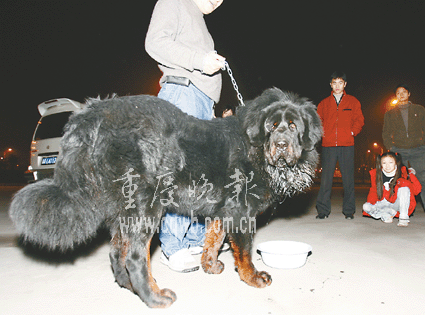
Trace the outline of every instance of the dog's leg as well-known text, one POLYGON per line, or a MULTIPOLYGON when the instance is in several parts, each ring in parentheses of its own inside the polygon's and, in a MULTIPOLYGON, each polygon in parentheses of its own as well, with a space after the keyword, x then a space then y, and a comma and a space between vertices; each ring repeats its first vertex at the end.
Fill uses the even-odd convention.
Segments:
POLYGON ((164 308, 168 307, 176 300, 176 296, 174 292, 168 289, 159 289, 154 278, 153 278, 151 273, 150 252, 150 245, 152 234, 147 242, 146 239, 147 236, 142 236, 142 239, 134 240, 130 242, 130 249, 126 258, 126 266, 133 290, 149 307, 156 308, 164 308))
POLYGON ((126 258, 128 251, 129 247, 129 243, 128 239, 123 240, 122 235, 118 231, 113 237, 111 241, 110 259, 116 282, 122 287, 126 288, 133 292, 133 290, 125 264, 126 258))
POLYGON ((235 261, 236 270, 238 271, 241 280, 245 282, 249 285, 254 287, 261 288, 265 287, 270 285, 272 281, 271 276, 266 272, 262 271, 258 272, 252 262, 251 250, 252 242, 252 237, 250 233, 239 233, 237 234, 231 234, 229 238, 230 242, 232 248, 235 261))
POLYGON ((222 222, 219 220, 214 220, 207 228, 204 250, 202 255, 201 262, 203 268, 206 273, 215 274, 220 274, 224 269, 224 264, 217 259, 219 250, 222 244, 226 234, 222 226, 222 222))

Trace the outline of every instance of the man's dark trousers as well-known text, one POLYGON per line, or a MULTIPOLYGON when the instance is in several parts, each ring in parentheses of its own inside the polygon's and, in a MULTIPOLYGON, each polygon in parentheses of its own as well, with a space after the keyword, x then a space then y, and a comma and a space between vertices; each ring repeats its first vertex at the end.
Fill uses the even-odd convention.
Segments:
POLYGON ((331 211, 331 197, 333 178, 334 173, 337 161, 339 162, 340 169, 342 177, 344 192, 343 205, 343 209, 342 211, 345 216, 349 216, 355 213, 354 171, 354 146, 343 146, 339 147, 322 147, 321 161, 322 165, 321 182, 316 205, 317 210, 319 215, 329 215, 331 211))

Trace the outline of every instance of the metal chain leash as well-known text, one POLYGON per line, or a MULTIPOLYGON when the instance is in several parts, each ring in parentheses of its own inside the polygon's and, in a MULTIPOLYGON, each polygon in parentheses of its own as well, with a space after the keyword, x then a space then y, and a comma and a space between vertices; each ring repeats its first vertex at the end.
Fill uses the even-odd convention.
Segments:
POLYGON ((238 86, 234 77, 233 78, 233 73, 227 61, 224 62, 225 65, 223 69, 221 70, 227 70, 228 73, 232 83, 235 91, 236 91, 237 95, 237 97, 241 106, 245 106, 242 95, 241 94, 239 91, 238 86))

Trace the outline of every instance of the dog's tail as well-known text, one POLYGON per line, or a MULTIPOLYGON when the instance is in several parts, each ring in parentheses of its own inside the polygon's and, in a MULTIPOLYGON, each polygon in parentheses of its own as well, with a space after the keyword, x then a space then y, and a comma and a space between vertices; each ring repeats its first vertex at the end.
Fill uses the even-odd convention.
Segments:
POLYGON ((35 243, 53 250, 59 250, 64 251, 72 248, 76 245, 83 243, 96 234, 99 227, 103 221, 103 216, 90 202, 89 196, 85 196, 84 191, 79 189, 72 191, 68 191, 62 188, 51 179, 44 179, 44 180, 28 185, 16 193, 10 206, 9 214, 17 229, 22 235, 26 241, 35 243))

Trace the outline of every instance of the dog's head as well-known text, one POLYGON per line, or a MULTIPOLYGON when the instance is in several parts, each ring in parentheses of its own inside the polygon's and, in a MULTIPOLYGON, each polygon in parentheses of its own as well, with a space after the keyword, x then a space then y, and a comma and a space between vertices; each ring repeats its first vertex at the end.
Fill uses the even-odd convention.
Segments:
POLYGON ((283 182, 286 187, 288 182, 299 183, 301 187, 309 186, 314 175, 314 170, 318 162, 318 155, 314 146, 320 141, 322 134, 321 120, 317 113, 316 108, 310 101, 295 94, 282 91, 276 88, 272 88, 265 91, 262 95, 247 103, 246 108, 240 108, 243 126, 251 146, 257 148, 256 152, 262 155, 265 162, 267 171, 278 181, 283 182), (306 176, 305 179, 296 178, 306 176))
POLYGON ((264 154, 269 164, 280 168, 289 166, 290 167, 294 166, 300 158, 303 152, 314 150, 316 143, 321 139, 322 133, 322 129, 321 122, 315 107, 310 101, 295 94, 282 91, 276 88, 267 90, 259 97, 248 103, 247 108, 247 112, 244 121, 244 126, 251 145, 257 147, 264 146, 264 154))

